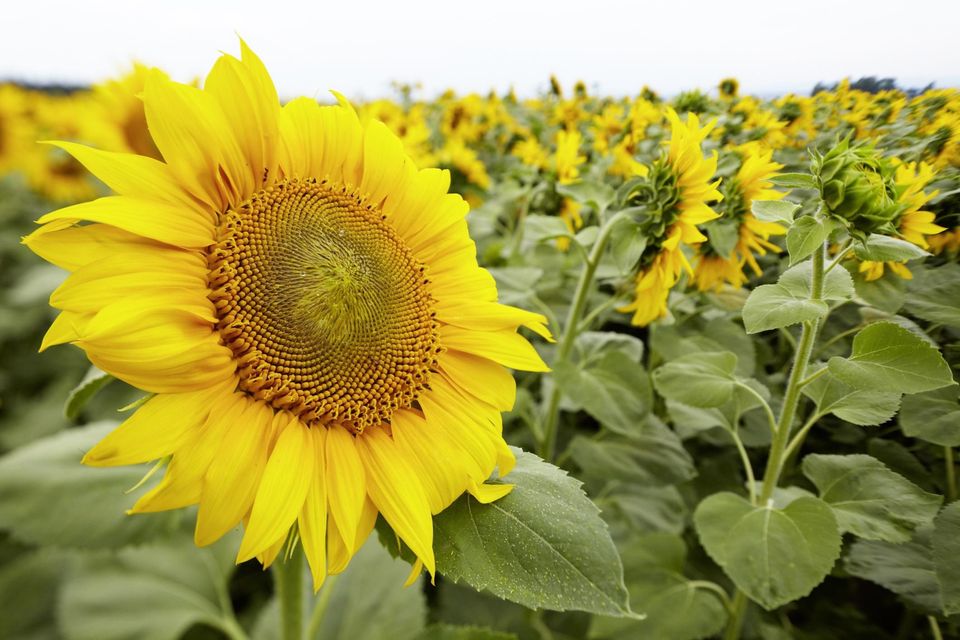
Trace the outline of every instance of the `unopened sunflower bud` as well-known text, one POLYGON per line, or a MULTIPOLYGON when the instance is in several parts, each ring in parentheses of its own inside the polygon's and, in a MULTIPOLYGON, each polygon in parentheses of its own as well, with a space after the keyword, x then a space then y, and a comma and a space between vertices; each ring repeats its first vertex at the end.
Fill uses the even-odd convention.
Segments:
POLYGON ((899 210, 896 198, 892 167, 872 147, 862 145, 852 146, 846 138, 825 154, 815 156, 811 169, 818 180, 822 200, 829 215, 844 220, 848 226, 865 233, 891 231, 891 225, 899 210))

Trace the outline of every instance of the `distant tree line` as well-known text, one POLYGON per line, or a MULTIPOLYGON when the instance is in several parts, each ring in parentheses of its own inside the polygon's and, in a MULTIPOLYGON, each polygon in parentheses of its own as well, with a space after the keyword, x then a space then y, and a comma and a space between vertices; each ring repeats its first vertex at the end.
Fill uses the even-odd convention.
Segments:
MULTIPOLYGON (((933 88, 934 84, 932 82, 922 88, 906 88, 898 86, 895 78, 880 78, 873 76, 862 77, 855 81, 850 83, 851 88, 874 94, 882 91, 895 90, 901 90, 911 97, 921 94, 933 88)), ((830 83, 818 82, 811 91, 811 95, 826 91, 835 91, 839 85, 839 82, 830 83)))

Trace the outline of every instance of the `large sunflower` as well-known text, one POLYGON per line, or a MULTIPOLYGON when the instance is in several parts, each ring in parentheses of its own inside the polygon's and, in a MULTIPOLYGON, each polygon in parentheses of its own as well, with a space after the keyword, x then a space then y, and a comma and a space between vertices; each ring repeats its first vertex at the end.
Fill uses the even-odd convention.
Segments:
POLYGON ((241 60, 225 54, 216 62, 202 90, 173 82, 158 72, 147 75, 143 93, 146 121, 164 161, 136 155, 105 152, 70 143, 59 144, 118 194, 46 214, 26 243, 38 254, 72 273, 50 300, 61 311, 41 347, 70 342, 82 348, 96 366, 156 396, 84 456, 88 465, 123 465, 171 457, 162 481, 135 504, 134 513, 164 510, 199 503, 195 542, 208 545, 241 522, 246 526, 237 561, 256 557, 269 566, 295 527, 318 587, 326 575, 342 571, 381 514, 427 570, 434 573, 432 518, 466 490, 483 502, 502 497, 509 487, 483 484, 495 468, 507 474, 515 462, 501 435, 501 413, 514 402, 515 383, 507 369, 546 370, 545 364, 517 330, 521 324, 549 338, 542 316, 498 304, 493 277, 478 266, 465 219, 468 207, 459 195, 448 194, 449 173, 434 169, 418 170, 386 126, 374 119, 362 124, 348 102, 323 107, 303 97, 281 107, 272 80, 258 58, 243 44, 241 60))

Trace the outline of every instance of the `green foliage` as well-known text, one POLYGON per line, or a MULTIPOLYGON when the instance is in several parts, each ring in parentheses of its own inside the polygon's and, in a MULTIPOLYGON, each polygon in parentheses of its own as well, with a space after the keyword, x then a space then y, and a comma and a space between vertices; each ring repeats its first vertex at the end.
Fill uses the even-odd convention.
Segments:
POLYGON ((801 497, 780 508, 773 505, 755 506, 739 495, 723 492, 711 495, 700 503, 694 515, 694 520, 700 540, 706 550, 736 585, 752 599, 769 610, 805 596, 825 578, 840 555, 841 537, 833 510, 824 501, 810 497, 801 497))
POLYGON ((597 509, 584 494, 578 481, 532 454, 517 451, 517 464, 507 480, 515 487, 506 497, 487 505, 481 505, 470 496, 463 496, 435 518, 437 566, 442 575, 532 608, 587 611, 609 615, 631 615, 620 559, 597 509))
POLYGON ((850 358, 833 357, 828 363, 830 372, 843 382, 858 389, 892 392, 913 393, 928 391, 954 384, 949 366, 936 349, 928 343, 908 330, 889 322, 879 322, 871 325, 859 332, 854 339, 850 358))
POLYGON ((803 459, 803 473, 816 485, 821 499, 833 508, 841 532, 850 532, 861 538, 892 542, 907 542, 917 527, 930 524, 940 508, 942 497, 924 491, 876 459, 866 455, 834 455, 812 454, 803 459))
POLYGON ((756 218, 763 221, 778 222, 789 224, 793 222, 794 216, 801 206, 792 202, 781 200, 776 200, 756 201, 752 201, 751 211, 756 218))

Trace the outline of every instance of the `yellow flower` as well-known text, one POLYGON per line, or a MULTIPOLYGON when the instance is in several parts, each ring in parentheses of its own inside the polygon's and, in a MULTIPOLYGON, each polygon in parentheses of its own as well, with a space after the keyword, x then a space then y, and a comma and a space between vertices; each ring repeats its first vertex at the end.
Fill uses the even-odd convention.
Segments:
POLYGON ((533 135, 529 135, 515 144, 511 152, 515 156, 519 158, 524 164, 541 169, 546 168, 549 162, 549 157, 547 152, 533 135))
POLYGON ((11 84, 0 84, 0 175, 10 170, 20 167, 25 149, 32 147, 33 143, 30 139, 32 132, 29 122, 25 114, 28 104, 29 97, 27 93, 16 86, 11 84))
POLYGON ((133 512, 151 512, 199 504, 195 539, 205 546, 242 522, 246 530, 236 559, 272 563, 295 527, 318 588, 326 575, 342 571, 381 515, 418 559, 414 572, 435 570, 432 518, 466 490, 485 503, 503 496, 509 486, 483 484, 495 467, 507 474, 515 462, 501 435, 501 412, 514 404, 515 384, 507 368, 543 371, 546 365, 517 329, 521 324, 548 338, 541 315, 498 304, 494 279, 477 265, 465 218, 468 208, 460 196, 448 194, 449 173, 435 169, 418 170, 386 126, 375 119, 362 123, 345 99, 325 108, 303 97, 281 106, 272 81, 261 61, 242 43, 242 60, 226 55, 218 59, 201 90, 149 73, 142 93, 149 130, 165 161, 59 143, 118 194, 48 213, 25 243, 38 254, 72 273, 50 299, 60 311, 41 347, 73 342, 98 368, 155 395, 83 458, 90 466, 124 465, 171 457, 162 481, 135 504, 133 512))
POLYGON ((96 111, 86 124, 88 134, 84 137, 106 150, 126 152, 161 159, 160 154, 147 129, 147 125, 143 104, 140 95, 143 91, 146 78, 151 72, 150 68, 136 62, 132 70, 120 78, 102 83, 93 87, 93 98, 96 111))
POLYGON ((576 181, 579 176, 579 166, 585 162, 586 158, 578 153, 581 142, 581 134, 577 131, 559 130, 556 136, 556 150, 554 155, 553 164, 559 184, 568 184, 576 181))
MULTIPOLYGON (((96 195, 96 188, 83 166, 68 154, 49 145, 34 144, 23 153, 22 166, 31 187, 54 202, 65 203, 88 199, 96 195)), ((83 124, 91 118, 94 105, 88 94, 77 93, 68 96, 42 97, 32 106, 36 127, 35 135, 44 140, 54 139, 78 141, 85 139, 83 124)))
POLYGON ((730 100, 735 99, 739 96, 739 83, 736 78, 730 77, 721 80, 718 86, 719 94, 722 99, 730 100))
POLYGON ((953 229, 940 233, 927 239, 930 246, 931 251, 936 254, 945 253, 955 253, 960 252, 960 226, 953 229))
POLYGON ((660 237, 651 238, 641 262, 647 261, 636 278, 633 302, 619 310, 633 313, 631 324, 643 326, 666 315, 669 292, 684 270, 693 277, 693 271, 681 247, 682 244, 693 245, 707 241, 697 226, 719 216, 708 203, 721 200, 723 196, 717 188, 720 181, 711 182, 716 170, 718 158, 716 152, 709 158, 704 158, 701 145, 715 125, 713 121, 702 127, 696 114, 688 114, 686 123, 682 122, 673 110, 667 110, 667 116, 671 126, 671 136, 667 154, 653 167, 651 174, 656 182, 663 175, 672 186, 668 205, 664 210, 662 201, 651 206, 661 206, 660 217, 665 233, 660 237))
POLYGON ((877 280, 883 277, 885 268, 889 268, 891 272, 903 279, 909 280, 913 278, 912 272, 908 268, 905 262, 897 262, 893 261, 883 262, 865 260, 860 263, 858 270, 864 277, 865 281, 872 281, 877 280))
POLYGON ((895 182, 898 193, 898 202, 906 206, 898 221, 898 230, 903 238, 925 249, 930 247, 926 236, 938 234, 947 229, 934 223, 935 213, 920 210, 937 192, 925 193, 924 188, 934 177, 933 167, 920 161, 920 163, 899 163, 896 168, 895 182))
POLYGON ((442 149, 436 154, 440 164, 455 168, 463 174, 469 182, 484 190, 489 188, 491 181, 485 166, 474 150, 466 146, 462 140, 455 138, 448 140, 442 149))

